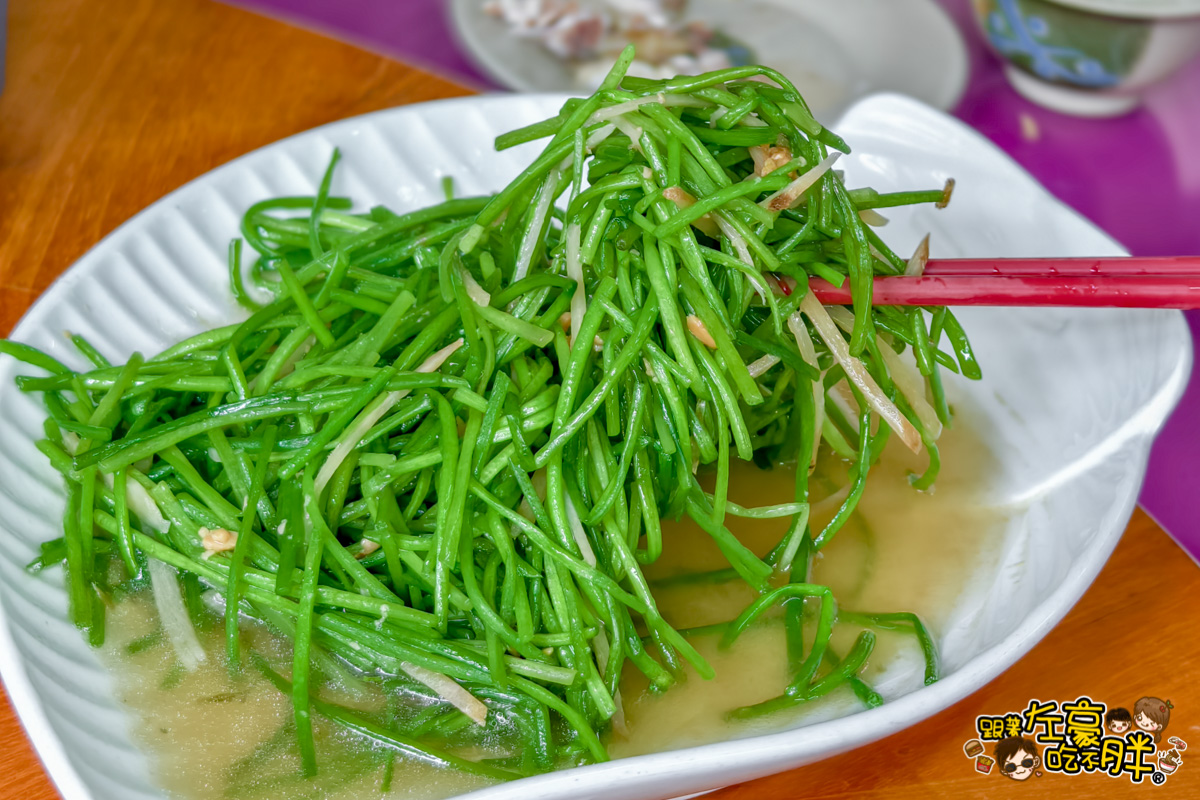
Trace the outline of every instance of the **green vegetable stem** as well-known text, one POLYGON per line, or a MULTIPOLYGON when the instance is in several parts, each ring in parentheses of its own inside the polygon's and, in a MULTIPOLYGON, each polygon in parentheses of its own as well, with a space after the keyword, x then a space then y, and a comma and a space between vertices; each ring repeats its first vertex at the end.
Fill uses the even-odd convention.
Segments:
POLYGON ((228 255, 232 293, 250 314, 245 321, 195 336, 154 357, 111 362, 79 336, 73 339, 87 366, 77 371, 24 344, 0 341, 0 351, 45 373, 18 379, 23 390, 42 393, 49 413, 41 449, 67 482, 63 540, 46 544, 31 569, 66 564, 72 620, 99 643, 104 609, 118 590, 138 583, 148 558, 168 563, 184 580, 185 626, 221 607, 230 669, 261 668, 292 701, 299 749, 307 773, 322 769, 312 719, 322 717, 396 751, 500 780, 609 756, 605 744, 620 710, 623 673, 641 671, 656 690, 668 689, 688 667, 703 678, 713 669, 662 612, 644 569, 672 547, 659 520, 687 516, 717 543, 729 568, 694 580, 745 581, 760 597, 721 631, 726 645, 782 603, 794 674, 779 698, 740 717, 793 706, 847 685, 869 706, 880 699, 858 676, 880 629, 911 632, 928 660, 927 681, 937 678, 932 636, 914 615, 840 612, 830 589, 809 582, 809 562, 851 517, 889 433, 934 456, 919 489, 936 476, 936 435, 949 419, 939 372, 946 369, 977 379, 979 370, 961 325, 945 310, 873 306, 870 277, 895 273, 904 265, 863 221, 863 210, 941 201, 942 189, 884 194, 846 187, 828 152, 849 147, 814 120, 793 84, 769 68, 749 66, 662 81, 627 78, 630 50, 591 98, 568 100, 557 116, 499 137, 498 148, 548 138, 540 157, 494 196, 454 199, 403 215, 381 207, 361 211, 330 193, 339 156, 336 150, 314 196, 269 200, 250 207, 228 255), (342 669, 445 710, 443 715, 372 717, 320 697, 322 681, 342 669), (733 458, 796 466, 796 495, 760 509, 744 509, 728 499, 733 458), (851 487, 833 521, 815 533, 809 526, 808 466, 822 442, 850 462, 851 487), (502 762, 463 760, 446 744, 513 729, 527 756, 502 762), (789 532, 765 559, 738 540, 736 517, 786 517, 789 532), (290 665, 247 650, 246 621, 255 618, 295 642, 290 665), (833 311, 805 301, 809 276, 851 283, 853 307, 833 311), (844 657, 833 654, 829 639, 838 625, 863 631, 844 657), (915 380, 928 389, 936 415, 902 390, 915 380), (918 368, 890 355, 912 349, 918 368))

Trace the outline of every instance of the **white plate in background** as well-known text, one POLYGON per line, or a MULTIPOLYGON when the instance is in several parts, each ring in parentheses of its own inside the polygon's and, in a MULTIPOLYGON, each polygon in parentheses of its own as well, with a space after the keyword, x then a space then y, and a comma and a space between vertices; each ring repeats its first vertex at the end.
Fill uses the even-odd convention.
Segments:
MULTIPOLYGON (((804 95, 818 118, 832 120, 856 100, 869 94, 888 91, 906 94, 945 111, 953 107, 964 91, 968 75, 966 47, 955 24, 933 0, 690 0, 685 19, 701 20, 752 49, 752 62, 771 66, 789 77, 804 95)), ((448 9, 452 25, 466 51, 485 72, 502 85, 520 92, 591 92, 595 87, 580 84, 571 66, 543 48, 536 40, 514 36, 503 22, 482 10, 486 0, 449 0, 448 9)), ((582 5, 603 7, 603 0, 583 0, 582 5)))
MULTIPOLYGON (((989 682, 1034 646, 1079 599, 1112 551, 1132 512, 1152 439, 1183 390, 1191 362, 1190 336, 1179 312, 1106 309, 964 309, 960 315, 984 367, 982 383, 955 382, 984 417, 981 434, 1001 465, 988 496, 1011 515, 995 560, 961 597, 939 642, 945 668, 942 680, 872 709, 794 730, 563 771, 484 790, 478 800, 661 798, 710 789, 808 763, 892 734, 949 706, 989 682)), ((538 144, 492 153, 494 135, 557 113, 563 95, 469 97, 399 108, 337 122, 270 145, 209 173, 157 202, 107 237, 53 284, 15 328, 11 338, 38 346, 65 362, 82 366, 61 331, 80 332, 110 356, 123 358, 136 349, 149 355, 188 335, 244 317, 228 292, 224 250, 246 206, 270 196, 313 193, 335 144, 344 154, 332 191, 353 198, 360 209, 382 202, 401 212, 442 200, 441 177, 451 175, 460 194, 498 190, 529 161, 538 144)), ((5 357, 0 360, 0 671, 12 702, 48 771, 67 800, 160 800, 147 757, 132 743, 133 719, 114 699, 111 679, 67 618, 61 570, 31 576, 23 570, 42 542, 59 536, 63 494, 60 478, 35 448, 44 415, 40 399, 16 391, 13 375, 34 372, 5 357)), ((959 182, 950 208, 889 209, 885 238, 903 253, 931 230, 937 256, 1115 255, 1123 252, 1111 239, 1051 196, 998 148, 960 122, 908 98, 884 94, 851 107, 836 128, 855 148, 842 162, 850 185, 871 185, 882 191, 938 185, 951 175, 959 182)))

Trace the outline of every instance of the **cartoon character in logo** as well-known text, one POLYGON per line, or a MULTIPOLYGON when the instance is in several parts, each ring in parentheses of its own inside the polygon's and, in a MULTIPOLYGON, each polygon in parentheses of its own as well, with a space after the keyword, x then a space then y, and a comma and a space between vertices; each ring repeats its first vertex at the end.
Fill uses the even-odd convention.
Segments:
POLYGON ((1173 707, 1171 702, 1148 696, 1140 699, 1135 703, 1133 716, 1134 722, 1138 728, 1152 735, 1156 744, 1160 741, 1162 733, 1170 718, 1170 711, 1173 707))
POLYGON ((1131 729, 1133 722, 1133 718, 1128 709, 1120 707, 1114 707, 1108 711, 1105 717, 1105 723, 1110 733, 1116 736, 1124 736, 1131 729))
POLYGON ((1010 736, 997 742, 994 749, 994 755, 1000 769, 1000 774, 1017 781, 1024 781, 1035 774, 1035 769, 1041 765, 1041 760, 1034 741, 1020 736, 1010 736))

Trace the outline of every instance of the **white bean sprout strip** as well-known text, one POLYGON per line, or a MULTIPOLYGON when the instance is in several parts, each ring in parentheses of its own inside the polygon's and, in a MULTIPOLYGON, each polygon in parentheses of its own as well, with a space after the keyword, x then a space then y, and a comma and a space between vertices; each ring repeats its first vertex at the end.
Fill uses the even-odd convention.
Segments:
MULTIPOLYGON (((602 676, 606 672, 611 651, 610 646, 603 628, 603 622, 600 622, 595 636, 592 641, 592 645, 595 652, 597 665, 602 676)), ((622 736, 628 735, 620 690, 618 689, 613 695, 615 711, 611 719, 614 732, 622 736)))
MULTIPOLYGON (((589 152, 602 141, 608 137, 616 128, 615 124, 609 123, 598 128, 589 135, 585 141, 585 149, 589 152)), ((571 158, 573 164, 573 155, 571 158)))
MULTIPOLYGON (((596 128, 585 140, 584 145, 585 155, 591 153, 595 146, 605 139, 616 129, 616 125, 609 123, 596 128)), ((557 169, 563 172, 571 169, 574 163, 574 153, 571 153, 556 165, 557 169)), ((507 214, 507 208, 504 213, 507 214)))
POLYGON ((574 507, 569 495, 566 498, 566 509, 569 526, 574 540, 579 547, 584 560, 589 566, 596 567, 597 559, 584 530, 581 520, 574 507))
MULTIPOLYGON (((170 528, 171 522, 165 519, 156 503, 144 487, 131 477, 126 484, 127 503, 130 509, 144 524, 164 533, 170 528)), ((111 474, 104 474, 104 480, 111 490, 112 478, 111 474)))
POLYGON ((489 306, 491 301, 491 295, 477 282, 473 276, 467 269, 460 267, 459 271, 466 292, 473 302, 481 306, 489 306))
MULTIPOLYGON (((808 364, 820 375, 820 370, 814 346, 808 329, 799 312, 795 312, 788 318, 788 326, 794 337, 803 359, 808 364)), ((811 470, 815 466, 818 456, 825 413, 824 409, 825 397, 823 386, 820 380, 815 380, 813 386, 815 416, 813 449, 809 466, 811 470)))
MULTIPOLYGON (((150 559, 148 565, 152 592, 162 626, 181 664, 188 672, 193 670, 207 657, 198 640, 192 623, 182 599, 174 571, 167 565, 155 559, 150 559)), ((172 524, 163 516, 156 502, 137 480, 131 479, 126 482, 126 500, 129 508, 146 527, 166 533, 172 524)), ((77 452, 81 440, 75 433, 64 431, 62 435, 65 450, 74 457, 77 452)), ((114 487, 114 476, 110 473, 102 473, 103 481, 110 490, 114 487)))
POLYGON ((874 227, 882 227, 887 225, 889 221, 887 218, 873 209, 859 209, 859 217, 865 223, 874 227))
POLYGON ((874 244, 869 242, 869 251, 874 258, 892 269, 893 267, 891 260, 882 253, 874 244))
POLYGON ((408 676, 432 690, 441 698, 461 711, 476 724, 482 726, 486 723, 488 709, 486 705, 455 681, 447 676, 412 663, 405 661, 399 665, 408 676))
POLYGON ((685 106, 690 107, 708 107, 712 104, 689 95, 667 94, 660 93, 655 95, 637 98, 598 110, 585 122, 585 126, 589 126, 595 123, 613 119, 630 112, 635 111, 643 105, 651 103, 657 103, 669 107, 685 106))
MULTIPOLYGON (((754 264, 747 242, 733 224, 729 222, 721 212, 717 212, 712 215, 721 231, 730 241, 738 255, 739 260, 748 265, 753 266, 754 264)), ((765 297, 764 290, 755 285, 761 296, 765 297)))
MULTIPOLYGON (((126 499, 129 510, 144 524, 162 533, 167 533, 171 524, 163 515, 157 504, 143 486, 131 477, 126 484, 126 499)), ((76 456, 80 443, 80 437, 72 431, 62 431, 63 448, 72 456, 76 456)), ((112 473, 100 473, 106 486, 111 491, 114 486, 114 477, 112 473)))
POLYGON ((572 348, 580 330, 587 309, 586 290, 580 254, 581 228, 576 222, 567 227, 566 236, 566 272, 569 279, 575 281, 576 287, 570 302, 570 326, 569 343, 572 348))
MULTIPOLYGON (((297 362, 304 358, 315 344, 316 340, 312 334, 301 341, 300 345, 296 349, 283 363, 280 367, 275 379, 280 379, 292 373, 297 362)), ((249 387, 251 393, 255 393, 259 384, 259 379, 266 373, 260 373, 250 382, 249 387)))
POLYGON ((842 154, 835 152, 828 156, 811 169, 800 175, 788 185, 761 201, 759 205, 769 211, 780 211, 791 208, 798 204, 805 191, 815 184, 831 167, 842 154))
POLYGON ((527 276, 537 245, 542 241, 547 217, 563 172, 563 166, 560 165, 550 170, 540 190, 537 203, 531 223, 522 239, 514 272, 512 282, 516 282, 527 276))
POLYGON ((193 671, 202 662, 206 660, 206 654, 199 642, 182 598, 175 571, 165 563, 151 557, 148 563, 152 592, 162 627, 181 665, 188 671, 193 671))
MULTIPOLYGON (((358 444, 366 433, 397 403, 409 394, 411 390, 396 390, 386 394, 375 404, 362 412, 351 426, 340 436, 337 444, 318 473, 314 485, 315 492, 319 496, 345 458, 358 444)), ((449 357, 464 344, 461 338, 430 356, 417 368, 416 372, 427 373, 436 372, 449 357)))
POLYGON ((913 255, 908 261, 904 273, 907 276, 918 277, 922 275, 930 254, 930 234, 926 234, 917 247, 913 255))
POLYGON ((616 128, 626 135, 631 141, 633 150, 641 152, 640 138, 642 134, 642 128, 631 122, 624 115, 613 119, 612 121, 616 128))
MULTIPOLYGON (((549 172, 541 189, 531 224, 521 242, 512 281, 522 280, 528 274, 536 247, 542 240, 549 210, 555 199, 555 191, 562 176, 574 164, 574 153, 565 158, 549 172)), ((609 123, 598 128, 589 135, 585 141, 585 152, 589 152, 618 128, 616 124, 609 123)), ((639 127, 637 131, 639 137, 641 132, 639 127)))
POLYGON ((768 354, 761 357, 748 365, 747 369, 751 377, 757 378, 764 374, 774 366, 780 362, 781 358, 768 354))
POLYGON ((847 381, 843 379, 838 381, 828 389, 828 401, 841 412, 852 429, 856 432, 860 431, 859 416, 861 409, 847 381))
MULTIPOLYGON (((935 440, 940 437, 943 427, 934 409, 926 399, 925 380, 911 360, 910 354, 907 361, 904 355, 896 353, 888 343, 877 337, 879 351, 894 382, 911 407, 930 437, 935 440)), ((843 307, 832 307, 828 310, 835 323, 847 333, 853 330, 853 315, 843 307)))
POLYGON ((800 311, 809 318, 836 361, 842 366, 849 381, 855 385, 864 396, 868 404, 914 453, 920 453, 922 446, 920 436, 916 429, 904 416, 899 409, 882 391, 860 360, 851 356, 848 345, 837 326, 813 293, 809 292, 801 302, 800 311))

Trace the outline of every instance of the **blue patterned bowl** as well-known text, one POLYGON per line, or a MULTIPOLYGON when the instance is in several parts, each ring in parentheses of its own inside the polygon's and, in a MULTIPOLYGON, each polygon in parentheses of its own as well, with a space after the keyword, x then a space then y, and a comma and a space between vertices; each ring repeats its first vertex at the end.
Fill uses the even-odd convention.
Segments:
POLYGON ((1136 108, 1143 90, 1176 71, 1200 51, 1200 0, 975 0, 974 5, 983 33, 993 50, 1006 60, 1005 72, 1015 89, 1030 100, 1059 111, 1086 116, 1113 116, 1136 108))

